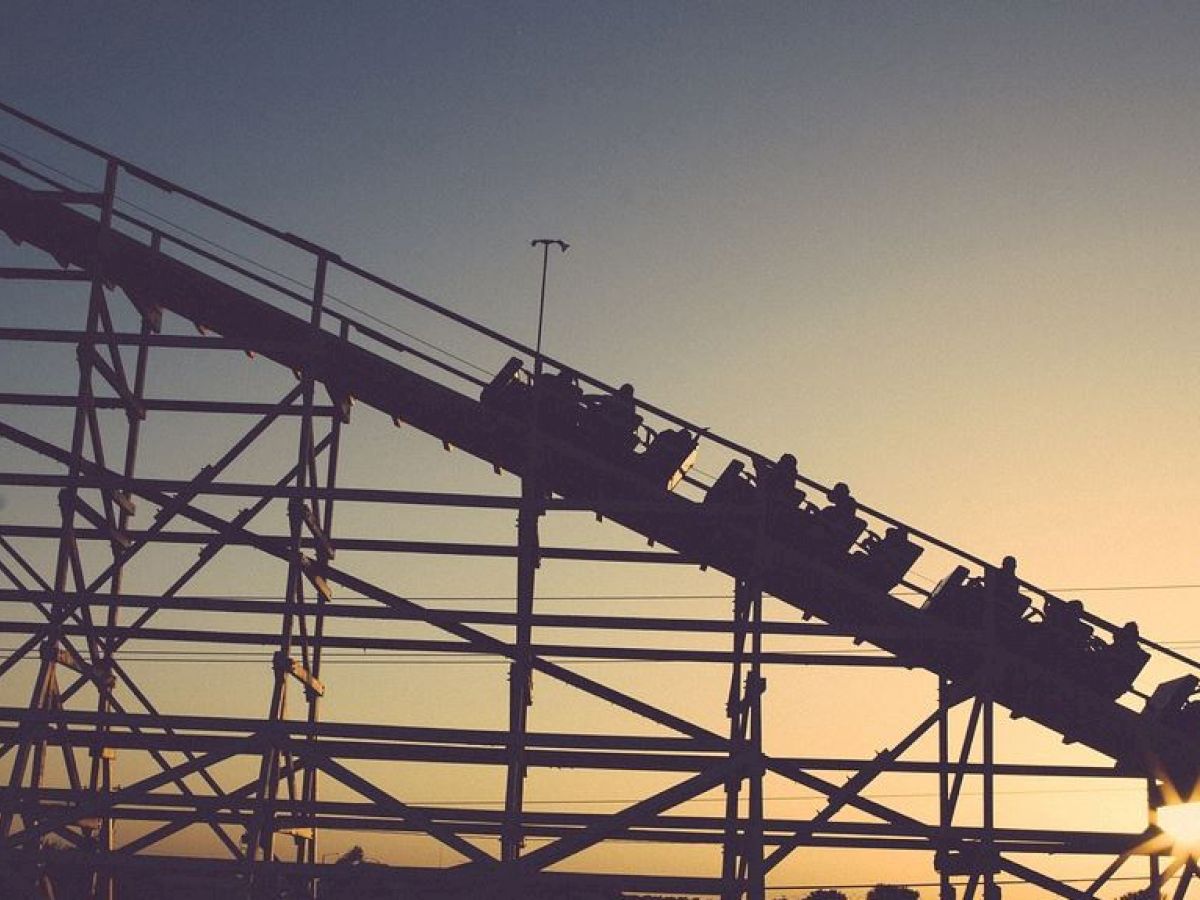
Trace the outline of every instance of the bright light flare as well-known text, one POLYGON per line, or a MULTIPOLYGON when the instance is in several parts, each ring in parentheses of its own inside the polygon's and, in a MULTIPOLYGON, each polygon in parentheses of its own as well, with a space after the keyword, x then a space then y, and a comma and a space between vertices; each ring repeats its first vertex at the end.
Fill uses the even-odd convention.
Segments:
POLYGON ((1200 854, 1200 801, 1189 802, 1161 806, 1157 811, 1157 822, 1162 831, 1172 839, 1175 852, 1191 855, 1200 854))

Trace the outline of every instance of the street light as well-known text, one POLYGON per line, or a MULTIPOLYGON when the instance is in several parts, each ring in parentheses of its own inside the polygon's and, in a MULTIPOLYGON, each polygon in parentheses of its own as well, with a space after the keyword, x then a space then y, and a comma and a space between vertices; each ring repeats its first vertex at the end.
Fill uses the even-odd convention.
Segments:
POLYGON ((541 374, 543 362, 541 352, 543 329, 549 249, 553 245, 557 245, 564 254, 569 248, 569 243, 559 239, 535 239, 531 241, 531 246, 535 247, 539 245, 543 246, 543 261, 537 332, 535 351, 534 368, 535 380, 541 374))

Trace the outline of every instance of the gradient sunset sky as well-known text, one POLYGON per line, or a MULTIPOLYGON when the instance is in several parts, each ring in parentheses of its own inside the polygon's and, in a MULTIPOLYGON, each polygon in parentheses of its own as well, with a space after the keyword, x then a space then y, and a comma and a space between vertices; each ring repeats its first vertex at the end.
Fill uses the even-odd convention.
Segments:
MULTIPOLYGON (((1031 582, 1077 594, 1096 612, 1186 651, 1200 646, 1200 352, 1200 7, 1179 3, 290 3, 49 3, 8 2, 0 42, 0 99, 153 171, 305 237, 502 332, 533 342, 540 260, 529 239, 560 236, 573 246, 551 260, 546 350, 609 382, 632 381, 640 396, 769 454, 795 452, 802 471, 824 482, 847 481, 862 500, 992 560, 1011 552, 1031 582)), ((401 312, 380 299, 370 312, 398 323, 401 312)))

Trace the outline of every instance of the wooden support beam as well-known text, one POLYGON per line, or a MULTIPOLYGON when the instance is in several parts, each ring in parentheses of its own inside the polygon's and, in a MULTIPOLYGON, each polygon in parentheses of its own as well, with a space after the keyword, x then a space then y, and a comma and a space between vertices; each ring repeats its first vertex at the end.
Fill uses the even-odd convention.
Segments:
POLYGON ((78 355, 81 362, 87 361, 106 380, 119 396, 130 415, 143 420, 146 416, 146 408, 125 381, 103 358, 91 344, 79 344, 78 355))
MULTIPOLYGON (((80 515, 113 542, 127 550, 132 544, 133 540, 129 534, 121 531, 102 514, 89 505, 85 500, 75 494, 73 498, 73 511, 80 515)), ((71 499, 65 489, 60 494, 60 503, 66 503, 71 499)))
MULTIPOLYGON (((337 551, 326 535, 315 513, 307 502, 299 499, 294 499, 288 504, 293 515, 298 515, 314 539, 321 559, 328 560, 334 559, 337 551)), ((307 565, 314 565, 311 559, 307 565)), ((302 561, 302 566, 306 564, 302 561)))
POLYGON ((131 496, 128 492, 117 490, 107 487, 102 487, 101 491, 107 500, 117 505, 122 511, 131 516, 136 513, 136 505, 131 496))
POLYGON ((100 206, 106 202, 105 194, 100 192, 91 192, 68 190, 33 190, 29 192, 32 199, 62 204, 83 204, 100 206))
POLYGON ((325 387, 332 406, 336 410, 339 420, 344 424, 350 424, 352 409, 355 401, 353 396, 345 390, 326 382, 325 387))
POLYGON ((317 561, 304 554, 300 554, 300 564, 302 573, 325 602, 330 602, 332 598, 332 590, 328 582, 321 572, 321 568, 317 561))
POLYGON ((60 646, 55 646, 53 649, 56 663, 77 673, 83 675, 87 674, 83 667, 79 665, 76 657, 60 646))
POLYGON ((88 273, 80 269, 62 269, 15 267, 0 267, 0 279, 5 279, 39 281, 65 281, 80 282, 89 281, 91 277, 88 273))
POLYGON ((314 676, 297 660, 280 651, 273 656, 273 663, 276 669, 294 677, 304 685, 306 690, 317 696, 325 696, 325 687, 321 681, 314 676))

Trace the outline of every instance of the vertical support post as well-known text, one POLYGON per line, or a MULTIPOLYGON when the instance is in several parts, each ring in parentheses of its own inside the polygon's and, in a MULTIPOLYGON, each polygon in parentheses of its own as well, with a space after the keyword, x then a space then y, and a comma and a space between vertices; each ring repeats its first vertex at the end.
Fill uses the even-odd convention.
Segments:
MULTIPOLYGON (((99 671, 105 679, 106 689, 101 691, 97 708, 101 716, 114 709, 111 691, 115 684, 114 665, 119 642, 115 635, 119 626, 120 608, 115 601, 109 607, 106 620, 109 635, 102 644, 102 658, 99 671)), ((122 472, 127 480, 134 476, 137 460, 142 418, 135 410, 126 409, 127 427, 124 460, 122 472)), ((113 753, 102 747, 101 752, 97 754, 100 770, 93 768, 91 790, 111 793, 113 787, 113 753)), ((140 402, 144 395, 150 345, 143 343, 138 346, 134 371, 133 397, 140 402)), ((106 813, 101 819, 98 837, 98 852, 103 855, 112 853, 115 842, 114 824, 110 814, 106 813)), ((116 884, 111 872, 103 871, 96 875, 95 900, 114 900, 116 884)), ((119 533, 125 534, 135 513, 126 493, 126 502, 119 504, 117 528, 119 533)), ((116 564, 110 584, 110 593, 115 599, 122 594, 124 566, 115 559, 116 564)), ((140 330, 141 337, 146 338, 155 330, 154 322, 143 315, 140 330)), ((100 726, 98 730, 106 731, 108 726, 100 726)), ((154 246, 159 242, 155 234, 154 246)))
POLYGON ((949 750, 950 744, 949 699, 950 681, 939 674, 938 679, 938 783, 939 809, 939 845, 937 849, 939 881, 939 900, 955 900, 955 891, 951 881, 949 861, 949 841, 953 820, 953 809, 950 796, 950 761, 949 750))
MULTIPOLYGON (((1148 824, 1151 828, 1157 826, 1158 820, 1158 809, 1162 802, 1162 792, 1155 777, 1151 774, 1147 779, 1148 824)), ((1159 856, 1155 853, 1147 855, 1150 884, 1155 887, 1160 886, 1162 876, 1159 856)))
MULTIPOLYGON (((82 565, 75 537, 75 519, 89 422, 93 422, 95 408, 92 389, 93 352, 101 327, 109 324, 106 307, 103 266, 104 252, 109 238, 119 170, 118 162, 107 160, 104 188, 99 207, 98 229, 90 263, 91 276, 86 324, 78 352, 79 368, 66 488, 60 493, 61 526, 53 583, 55 598, 51 606, 53 624, 41 648, 40 660, 29 702, 30 712, 61 710, 57 672, 68 577, 73 577, 77 591, 85 590, 82 565)), ((44 777, 48 725, 41 725, 20 739, 9 776, 9 790, 19 794, 28 774, 29 800, 19 807, 26 828, 38 818, 37 791, 44 777)), ((93 750, 91 790, 108 790, 111 783, 111 752, 101 744, 93 750)), ((86 630, 86 641, 90 658, 87 662, 103 676, 102 649, 91 626, 90 610, 85 602, 76 613, 86 630)), ((111 875, 93 873, 93 895, 111 900, 113 887, 111 875)), ((108 852, 112 846, 112 821, 106 817, 97 836, 100 852, 108 852)), ((112 680, 96 679, 100 709, 107 709, 111 703, 112 680)), ((0 838, 9 836, 16 815, 7 808, 0 816, 0 838)), ((100 453, 98 428, 91 433, 96 454, 100 453)), ((77 777, 73 757, 66 760, 72 778, 77 777)), ((42 888, 53 896, 53 885, 46 879, 42 888)), ((63 748, 67 756, 74 751, 63 748)))
POLYGON ((764 900, 766 870, 763 841, 764 800, 763 789, 762 719, 761 698, 766 686, 761 667, 762 641, 762 593, 756 578, 735 581, 734 605, 733 658, 727 712, 730 722, 730 754, 741 763, 726 784, 725 836, 722 865, 722 900, 764 900), (747 781, 747 814, 743 820, 740 807, 741 782, 747 781))
POLYGON ((747 900, 765 900, 764 829, 764 803, 763 780, 764 776, 762 696, 766 688, 766 681, 762 674, 762 592, 756 578, 746 588, 751 624, 751 658, 745 693, 749 709, 749 744, 747 748, 749 787, 749 810, 746 845, 744 850, 747 860, 748 887, 747 900))
MULTIPOLYGON (((302 402, 295 482, 298 494, 288 505, 290 553, 279 645, 273 658, 274 682, 268 717, 270 723, 286 720, 288 679, 297 672, 292 656, 294 644, 299 644, 303 659, 299 662, 304 674, 304 694, 308 721, 316 722, 320 693, 315 687, 319 673, 319 642, 324 630, 319 606, 327 600, 317 584, 326 584, 320 574, 332 553, 327 534, 315 535, 316 559, 308 559, 303 552, 305 527, 319 531, 321 522, 314 431, 315 380, 307 368, 300 373, 302 402), (305 579, 313 581, 317 596, 312 604, 305 603, 305 579), (308 615, 316 614, 314 635, 308 635, 308 615)), ((274 744, 264 750, 257 783, 257 808, 247 835, 247 863, 275 859, 275 821, 280 787, 282 751, 274 744)), ((310 320, 313 330, 320 330, 328 263, 326 254, 317 252, 310 320)), ((306 770, 305 780, 297 790, 295 769, 288 754, 287 787, 292 801, 316 792, 316 774, 306 770)), ((294 831, 297 862, 314 861, 309 831, 294 831)), ((309 878, 304 889, 312 897, 317 884, 309 878)), ((252 878, 246 879, 250 897, 258 890, 252 878)))
POLYGON ((519 858, 524 842, 522 819, 525 774, 525 742, 528 720, 528 710, 532 703, 532 620, 536 570, 540 562, 538 519, 544 512, 544 500, 534 466, 534 472, 522 479, 522 491, 517 523, 518 538, 515 655, 509 667, 509 724, 504 823, 501 838, 501 859, 505 862, 514 862, 519 858))
MULTIPOLYGON (((730 721, 730 754, 735 757, 741 754, 745 736, 742 726, 742 690, 745 647, 748 629, 740 581, 735 580, 733 603, 733 660, 731 665, 730 682, 726 705, 726 714, 730 721)), ((722 866, 722 900, 736 900, 741 891, 738 882, 738 870, 741 857, 740 796, 742 778, 740 772, 736 772, 726 781, 725 826, 722 866)))
POLYGON ((982 819, 981 852, 983 871, 983 900, 1000 900, 1000 888, 996 882, 995 815, 994 703, 996 668, 995 656, 997 637, 998 592, 1000 588, 993 569, 985 572, 986 602, 983 636, 986 645, 982 654, 983 664, 979 698, 982 706, 982 819))
POLYGON ((963 734, 956 764, 950 758, 951 733, 949 713, 955 704, 950 680, 939 676, 938 707, 938 772, 939 822, 935 865, 939 874, 939 900, 954 900, 957 893, 950 877, 965 874, 969 876, 964 891, 965 900, 972 900, 978 887, 982 885, 985 897, 999 898, 999 886, 994 881, 999 867, 995 846, 994 797, 994 711, 991 705, 990 673, 987 646, 982 646, 984 657, 979 686, 963 734), (959 851, 952 850, 953 821, 967 776, 967 768, 974 750, 981 742, 982 816, 979 841, 959 851))
MULTIPOLYGON (((319 681, 321 673, 325 617, 322 613, 328 598, 325 594, 318 592, 309 670, 313 679, 319 681)), ((335 413, 331 420, 325 481, 327 488, 336 486, 343 416, 335 413)), ((334 499, 330 497, 324 502, 323 517, 319 521, 326 543, 318 546, 318 561, 323 565, 332 554, 334 499)), ((319 771, 316 767, 308 766, 303 771, 302 796, 307 809, 315 809, 318 797, 319 771)), ((319 862, 318 837, 314 814, 307 823, 310 839, 298 848, 301 862, 314 866, 319 862)), ((319 720, 321 695, 309 687, 305 690, 308 701, 308 722, 315 725, 319 720)), ((349 323, 343 319, 339 332, 340 341, 349 342, 349 323)), ((306 887, 310 897, 316 897, 319 887, 316 879, 310 879, 306 887)), ((319 290, 323 293, 324 271, 318 277, 319 290)), ((345 399, 345 414, 348 418, 350 401, 348 395, 345 399)), ((313 499, 315 518, 318 500, 315 495, 313 499)))
POLYGON ((540 564, 538 521, 545 511, 545 499, 541 476, 542 455, 541 438, 541 377, 543 365, 541 349, 549 249, 553 243, 564 253, 569 246, 564 242, 550 239, 534 239, 530 246, 542 246, 543 254, 536 349, 534 357, 534 394, 527 449, 527 471, 522 479, 517 521, 517 587, 514 655, 509 667, 509 719, 504 816, 501 828, 501 860, 510 864, 518 860, 524 845, 523 819, 524 783, 526 775, 525 748, 529 708, 532 703, 532 620, 536 570, 540 564))
MULTIPOLYGON (((304 414, 307 421, 307 432, 302 431, 302 453, 309 472, 305 482, 303 472, 298 474, 298 486, 306 483, 310 491, 309 499, 299 501, 309 507, 301 512, 309 517, 316 542, 316 562, 312 573, 325 584, 322 573, 334 554, 332 543, 332 500, 328 501, 323 511, 318 491, 317 456, 312 406, 315 386, 312 377, 307 377, 304 414)), ((314 725, 319 721, 322 693, 313 686, 320 683, 324 628, 323 606, 330 600, 327 591, 315 590, 312 634, 307 633, 306 620, 301 617, 302 664, 308 675, 304 690, 307 722, 314 725)), ((314 330, 320 330, 328 271, 328 258, 323 252, 317 254, 310 322, 314 330)), ((289 790, 293 799, 300 799, 316 804, 319 774, 313 766, 305 768, 298 798, 296 789, 294 767, 289 766, 289 790)), ((315 823, 294 835, 297 862, 316 864, 317 832, 315 823)), ((331 442, 326 474, 326 486, 332 487, 335 479, 342 418, 336 411, 330 419, 331 442)), ((310 877, 304 886, 308 897, 316 897, 317 881, 310 877)), ((343 320, 339 338, 348 340, 348 328, 343 320)))
POLYGON ((1000 888, 996 882, 995 815, 995 799, 994 720, 994 705, 990 688, 983 702, 982 757, 983 779, 982 794, 982 854, 985 866, 984 877, 984 900, 999 900, 1000 888))

